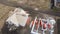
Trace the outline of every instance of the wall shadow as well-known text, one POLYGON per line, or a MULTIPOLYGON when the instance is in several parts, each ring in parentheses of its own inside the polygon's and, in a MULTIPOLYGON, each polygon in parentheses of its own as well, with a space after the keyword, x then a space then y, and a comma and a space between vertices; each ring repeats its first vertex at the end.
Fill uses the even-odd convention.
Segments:
POLYGON ((6 25, 5 23, 1 30, 1 33, 4 34, 18 34, 17 31, 13 30, 15 31, 9 31, 7 27, 7 23, 6 25))
POLYGON ((57 34, 60 34, 60 19, 58 19, 57 22, 57 34))

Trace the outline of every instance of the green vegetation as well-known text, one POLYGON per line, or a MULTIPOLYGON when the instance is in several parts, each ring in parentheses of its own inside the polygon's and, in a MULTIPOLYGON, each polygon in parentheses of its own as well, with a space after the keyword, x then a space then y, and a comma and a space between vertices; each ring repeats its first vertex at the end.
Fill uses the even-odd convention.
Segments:
POLYGON ((59 12, 60 10, 60 8, 54 7, 53 10, 55 12, 59 12))

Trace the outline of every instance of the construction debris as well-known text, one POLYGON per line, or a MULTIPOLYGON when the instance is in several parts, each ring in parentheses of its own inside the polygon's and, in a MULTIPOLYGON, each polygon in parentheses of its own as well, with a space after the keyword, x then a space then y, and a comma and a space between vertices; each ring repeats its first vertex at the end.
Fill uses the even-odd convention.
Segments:
POLYGON ((31 30, 31 34, 46 34, 46 30, 47 32, 48 30, 49 34, 53 34, 54 30, 54 26, 56 22, 54 19, 49 17, 48 19, 43 19, 39 18, 39 20, 37 17, 31 22, 30 27, 31 28, 32 28, 31 30))
MULTIPOLYGON (((8 28, 10 28, 9 30, 13 30, 12 29, 12 26, 10 27, 10 25, 15 25, 13 26, 17 27, 21 26, 24 27, 25 26, 29 15, 28 12, 27 14, 25 10, 24 12, 24 10, 20 8, 16 8, 12 13, 11 15, 10 13, 10 15, 6 21, 8 25, 8 28)), ((13 28, 13 29, 17 29, 15 28, 13 28)))

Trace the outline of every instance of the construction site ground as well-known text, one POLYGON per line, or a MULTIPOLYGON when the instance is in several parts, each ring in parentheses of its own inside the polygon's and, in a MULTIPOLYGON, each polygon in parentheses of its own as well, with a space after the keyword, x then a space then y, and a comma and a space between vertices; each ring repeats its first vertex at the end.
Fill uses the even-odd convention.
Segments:
MULTIPOLYGON (((1 28, 2 29, 4 25, 6 20, 8 17, 9 12, 14 10, 14 9, 18 7, 18 5, 15 4, 17 3, 14 3, 4 2, 0 0, 0 34, 2 34, 1 28)), ((58 13, 52 12, 52 10, 45 11, 41 11, 41 10, 36 11, 29 7, 21 6, 19 5, 19 7, 24 8, 22 9, 27 10, 31 17, 34 19, 36 15, 37 16, 42 18, 46 18, 46 15, 48 17, 52 17, 56 19, 56 20, 57 21, 59 18, 60 20, 60 16, 59 13, 60 15, 59 11, 58 13)), ((22 29, 20 34, 26 34, 30 34, 30 30, 32 29, 29 29, 28 25, 27 27, 22 29), (23 32, 24 32, 25 33, 23 33, 23 32)), ((55 31, 54 34, 57 34, 57 22, 56 23, 55 27, 55 31)), ((15 32, 9 32, 11 33, 8 32, 10 34, 19 34, 15 32)), ((8 31, 4 31, 6 32, 8 31)), ((5 34, 5 33, 4 32, 4 34, 5 34)))

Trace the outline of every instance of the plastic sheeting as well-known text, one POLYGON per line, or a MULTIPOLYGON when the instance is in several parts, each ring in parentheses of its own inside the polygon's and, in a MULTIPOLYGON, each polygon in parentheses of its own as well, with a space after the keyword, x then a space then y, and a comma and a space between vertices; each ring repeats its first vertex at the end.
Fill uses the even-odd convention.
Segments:
POLYGON ((29 13, 28 15, 24 10, 20 8, 16 8, 13 14, 10 16, 9 17, 6 21, 9 23, 11 21, 10 25, 11 23, 14 24, 16 26, 20 26, 18 25, 23 26, 25 26, 26 22, 28 18, 29 13))

